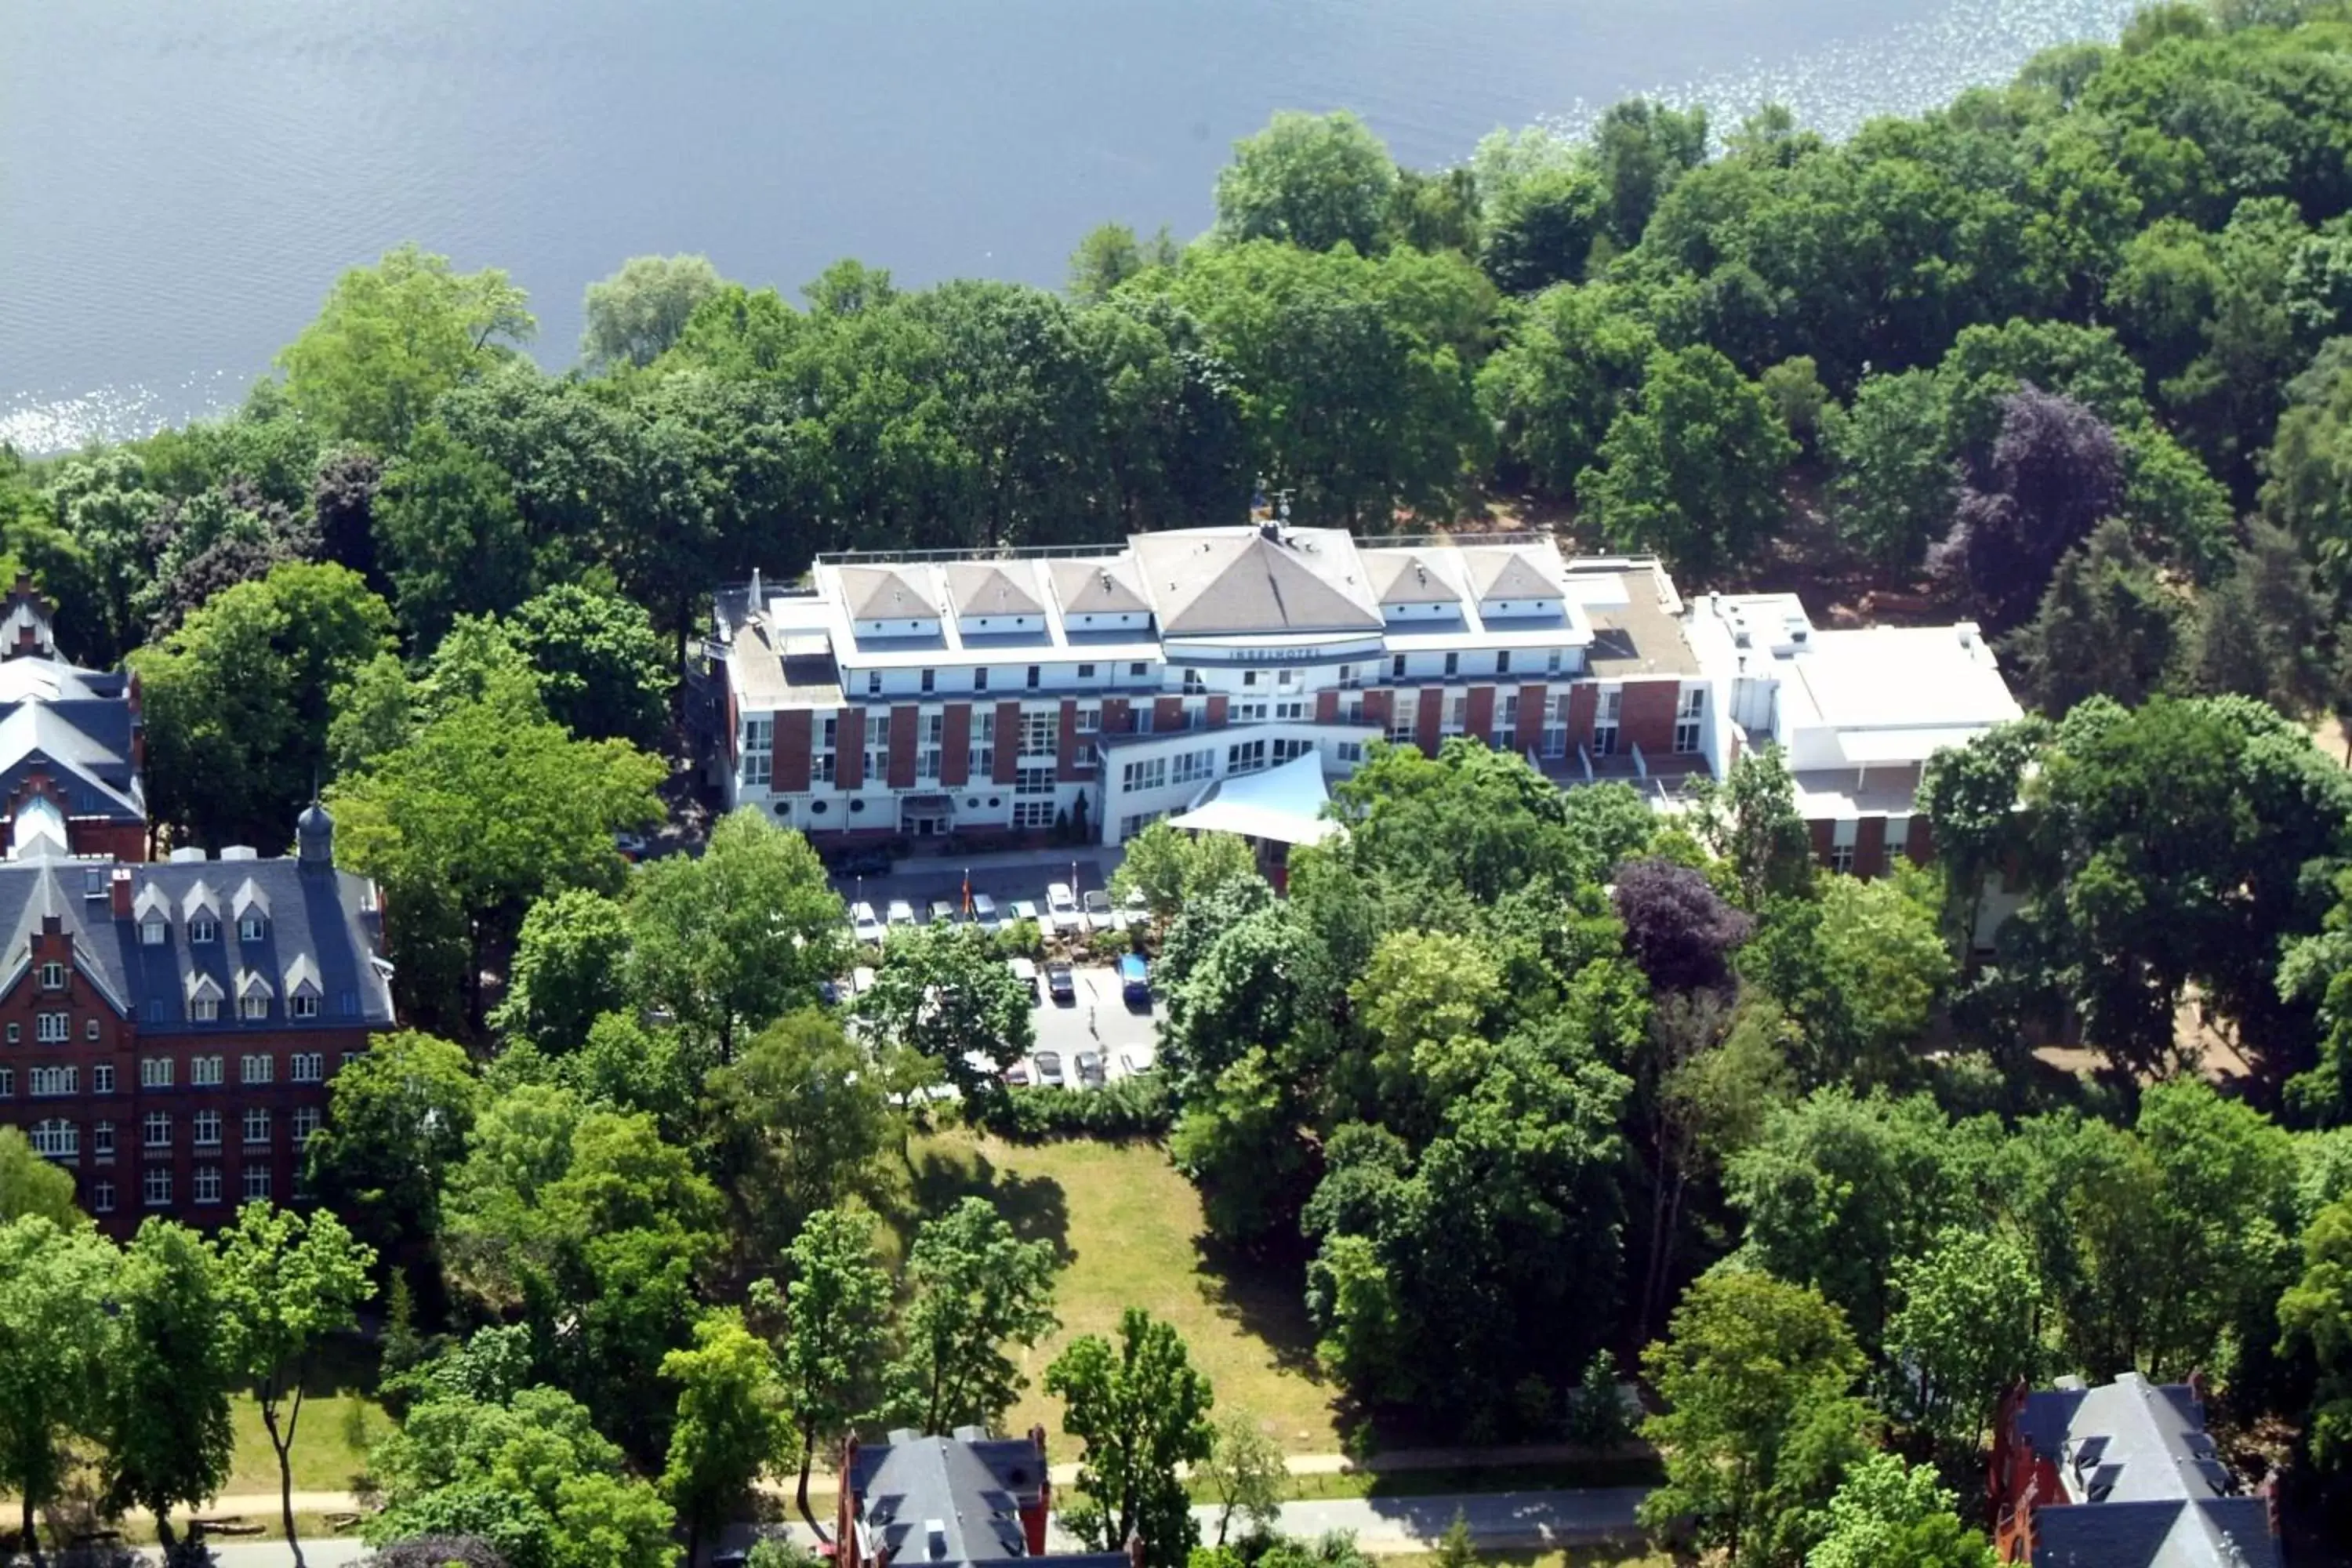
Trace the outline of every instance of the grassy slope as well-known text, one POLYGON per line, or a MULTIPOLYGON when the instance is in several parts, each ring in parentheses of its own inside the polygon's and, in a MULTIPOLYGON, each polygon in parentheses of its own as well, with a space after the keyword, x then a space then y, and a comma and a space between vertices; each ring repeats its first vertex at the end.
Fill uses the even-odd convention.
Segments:
MULTIPOLYGON (((364 1443, 379 1442, 392 1428, 390 1420, 373 1400, 352 1391, 331 1394, 312 1394, 304 1400, 291 1454, 294 1489, 299 1491, 344 1491, 364 1468, 364 1444, 355 1448, 352 1438, 363 1436, 364 1443), (363 1411, 364 1432, 355 1432, 352 1424, 354 1408, 363 1411)), ((257 1404, 248 1395, 240 1394, 232 1402, 237 1445, 231 1477, 223 1489, 226 1494, 276 1493, 279 1484, 277 1460, 262 1422, 257 1404)))
POLYGON ((1157 1147, 1065 1142, 1024 1148, 958 1131, 919 1140, 913 1148, 912 1196, 923 1212, 936 1212, 969 1192, 991 1196, 1024 1238, 1051 1241, 1065 1261, 1055 1299, 1062 1330, 1024 1358, 1031 1386, 1005 1423, 1011 1432, 1044 1423, 1058 1459, 1076 1457, 1059 1426, 1059 1404, 1039 1388, 1046 1364, 1078 1333, 1110 1333, 1124 1306, 1137 1304, 1176 1325, 1198 1366, 1212 1379, 1220 1410, 1246 1409, 1290 1452, 1334 1452, 1340 1447, 1330 1403, 1334 1391, 1313 1368, 1311 1336, 1296 1281, 1219 1264, 1199 1245, 1203 1227, 1198 1196, 1157 1147))

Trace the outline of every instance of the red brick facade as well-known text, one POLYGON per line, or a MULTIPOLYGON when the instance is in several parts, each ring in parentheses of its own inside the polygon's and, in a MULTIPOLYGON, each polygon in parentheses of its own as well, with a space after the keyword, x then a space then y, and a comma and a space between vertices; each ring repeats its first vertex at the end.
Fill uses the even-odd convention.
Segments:
POLYGON ((1671 753, 1681 691, 1679 678, 1659 680, 1628 680, 1623 684, 1619 730, 1619 750, 1629 754, 1637 744, 1647 757, 1661 758, 1671 753))

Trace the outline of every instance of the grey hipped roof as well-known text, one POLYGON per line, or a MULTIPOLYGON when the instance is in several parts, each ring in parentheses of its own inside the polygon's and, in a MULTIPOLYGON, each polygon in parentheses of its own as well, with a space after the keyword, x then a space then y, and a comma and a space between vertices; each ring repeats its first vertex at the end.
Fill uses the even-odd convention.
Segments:
MULTIPOLYGON (((0 710, 0 800, 13 795, 18 785, 34 772, 45 773, 66 790, 69 815, 124 821, 144 821, 143 791, 131 760, 132 724, 128 700, 107 699, 50 702, 33 698, 0 710)), ((0 669, 29 662, 19 660, 0 666, 0 669)))
POLYGON ((899 1430, 887 1443, 858 1446, 852 1459, 850 1484, 873 1547, 896 1563, 993 1564, 1014 1561, 1049 1562, 1078 1568, 1119 1568, 1128 1562, 1123 1553, 1049 1554, 1030 1560, 1017 1510, 1038 1500, 1045 1476, 1044 1455, 1030 1438, 989 1438, 977 1428, 962 1428, 953 1436, 928 1436, 899 1430), (928 1533, 932 1523, 940 1527, 941 1539, 934 1544, 928 1533))
POLYGON ((1381 630, 1386 623, 1365 579, 1352 538, 1341 530, 1304 529, 1284 531, 1244 528, 1177 531, 1135 535, 1132 542, 1146 591, 1154 601, 1160 630, 1165 636, 1381 630))
POLYGON ((1043 614, 1031 563, 1018 561, 993 562, 966 561, 950 563, 945 570, 949 597, 959 616, 1031 616, 1043 614))
POLYGON ((1435 568, 1429 554, 1416 550, 1370 549, 1360 552, 1370 583, 1379 603, 1384 605, 1406 604, 1460 604, 1461 595, 1435 568))
POLYGON ((394 1023, 388 969, 380 960, 380 921, 362 878, 286 858, 247 861, 237 867, 269 900, 271 915, 260 942, 239 942, 234 923, 221 922, 210 942, 190 943, 184 911, 189 891, 221 867, 217 861, 118 866, 110 861, 58 858, 0 863, 0 927, 9 944, 0 968, 14 976, 29 962, 29 941, 50 917, 73 936, 77 965, 118 1009, 137 1018, 142 1034, 248 1034, 285 1028, 385 1028, 394 1023), (186 1000, 201 980, 209 980, 221 995, 236 995, 241 974, 257 974, 277 991, 279 978, 299 969, 306 978, 314 974, 322 999, 317 1018, 292 1019, 277 1005, 267 1021, 226 1016, 216 1024, 189 1023, 186 1000), (139 918, 156 912, 149 888, 168 901, 166 941, 152 947, 139 942, 139 918), (134 915, 112 916, 108 880, 118 868, 131 873, 134 915))
POLYGON ((1481 602, 1559 598, 1564 590, 1538 563, 1533 552, 1505 546, 1463 549, 1462 553, 1476 598, 1481 602))
POLYGON ((941 612, 906 568, 889 566, 848 566, 841 567, 839 576, 842 597, 851 618, 857 620, 936 619, 941 612))
POLYGON ((1048 568, 1064 615, 1148 613, 1152 606, 1132 579, 1132 565, 1122 557, 1096 560, 1067 560, 1050 563, 1048 568))

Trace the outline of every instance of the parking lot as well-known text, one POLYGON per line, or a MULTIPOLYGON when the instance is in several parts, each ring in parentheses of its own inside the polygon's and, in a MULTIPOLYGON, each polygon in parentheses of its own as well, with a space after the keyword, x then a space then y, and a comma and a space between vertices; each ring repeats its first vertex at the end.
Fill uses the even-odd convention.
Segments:
MULTIPOLYGON (((1139 1066, 1148 1066, 1150 1058, 1138 1052, 1156 1050, 1159 1026, 1165 1013, 1156 991, 1150 1010, 1131 1007, 1122 1000, 1119 981, 1110 967, 1087 965, 1073 968, 1075 1003, 1060 1004, 1042 998, 1034 1016, 1037 1049, 1058 1053, 1065 1077, 1074 1082, 1076 1057, 1083 1050, 1101 1050, 1108 1079, 1115 1080, 1129 1074, 1128 1058, 1133 1057, 1139 1066)), ((1034 1083, 1034 1062, 1024 1059, 1034 1083)))

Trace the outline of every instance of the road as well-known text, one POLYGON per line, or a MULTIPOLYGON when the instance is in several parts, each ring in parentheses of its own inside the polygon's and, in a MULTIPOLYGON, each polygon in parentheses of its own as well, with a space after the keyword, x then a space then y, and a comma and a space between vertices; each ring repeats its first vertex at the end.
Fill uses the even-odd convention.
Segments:
MULTIPOLYGON (((1432 1551, 1459 1512, 1476 1544, 1484 1549, 1534 1548, 1630 1535, 1636 1531, 1635 1510, 1644 1491, 1640 1487, 1298 1501, 1282 1506, 1281 1533, 1311 1540, 1333 1531, 1351 1531, 1367 1553, 1388 1555, 1432 1551)), ((222 1543, 215 1548, 221 1568, 292 1568, 292 1553, 283 1543, 222 1543)), ((305 1541, 304 1552, 310 1568, 346 1568, 362 1559, 366 1549, 354 1540, 305 1541)), ((1217 1509, 1201 1506, 1193 1510, 1206 1541, 1215 1536, 1217 1509)), ((1079 1549, 1056 1531, 1048 1544, 1055 1550, 1079 1549)), ((727 1544, 740 1544, 751 1537, 747 1527, 739 1527, 727 1544)), ((795 1538, 810 1542, 803 1525, 792 1526, 795 1538)))

